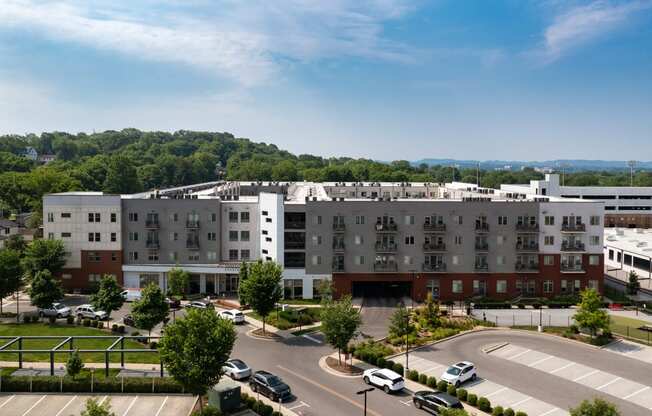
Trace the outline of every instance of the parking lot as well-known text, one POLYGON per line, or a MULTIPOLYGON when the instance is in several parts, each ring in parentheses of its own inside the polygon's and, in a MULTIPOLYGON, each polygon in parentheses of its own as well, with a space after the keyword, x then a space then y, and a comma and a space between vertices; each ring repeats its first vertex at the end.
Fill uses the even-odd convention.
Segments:
POLYGON ((10 394, 0 394, 0 413, 4 416, 72 416, 80 415, 85 408, 85 401, 91 397, 97 397, 100 402, 110 401, 112 411, 117 416, 186 416, 192 411, 195 401, 195 397, 182 395, 149 395, 144 396, 132 395, 116 395, 58 394, 10 394))

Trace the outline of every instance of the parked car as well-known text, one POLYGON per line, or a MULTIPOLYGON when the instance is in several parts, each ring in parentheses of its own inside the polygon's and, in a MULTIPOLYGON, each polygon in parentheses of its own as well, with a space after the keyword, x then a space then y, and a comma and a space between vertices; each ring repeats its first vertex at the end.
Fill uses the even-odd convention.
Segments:
POLYGON ((254 374, 249 383, 251 389, 255 392, 259 392, 273 401, 285 400, 291 397, 291 390, 289 386, 281 380, 281 378, 266 371, 256 371, 254 374))
POLYGON ((452 365, 441 375, 441 380, 445 381, 458 387, 463 383, 469 380, 475 380, 477 376, 475 367, 473 363, 467 361, 463 361, 452 365))
POLYGON ((236 309, 231 309, 233 310, 227 310, 220 312, 220 316, 223 318, 230 320, 234 323, 236 324, 240 324, 245 322, 245 316, 240 310, 236 309))
POLYGON ((177 309, 180 308, 181 303, 179 299, 167 297, 166 298, 165 300, 169 307, 173 309, 177 309))
POLYGON ((438 415, 442 410, 450 408, 457 409, 463 409, 463 406, 458 399, 446 393, 429 391, 417 391, 413 396, 413 402, 416 409, 425 409, 433 412, 438 415))
POLYGON ((199 301, 192 301, 185 307, 188 308, 207 309, 213 309, 214 307, 211 303, 199 301))
POLYGON ((88 304, 78 306, 75 310, 75 315, 79 318, 88 318, 96 320, 103 320, 107 318, 108 314, 104 311, 100 310, 96 310, 92 305, 88 304))
POLYGON ((39 316, 44 317, 48 317, 53 316, 57 318, 63 318, 68 317, 71 313, 70 308, 66 306, 61 303, 55 302, 49 308, 39 309, 39 316))
POLYGON ((251 376, 252 372, 250 367, 247 366, 242 360, 238 359, 229 359, 222 368, 225 374, 235 380, 245 379, 251 376))
POLYGON ((126 302, 131 302, 135 301, 140 300, 142 296, 141 291, 140 289, 126 289, 121 293, 123 298, 126 302))
POLYGON ((397 373, 388 369, 371 368, 363 372, 363 380, 366 384, 370 384, 381 388, 386 393, 401 391, 404 387, 404 378, 397 373))
POLYGON ((132 316, 131 315, 127 315, 123 317, 123 321, 124 325, 128 326, 135 327, 135 322, 132 316))

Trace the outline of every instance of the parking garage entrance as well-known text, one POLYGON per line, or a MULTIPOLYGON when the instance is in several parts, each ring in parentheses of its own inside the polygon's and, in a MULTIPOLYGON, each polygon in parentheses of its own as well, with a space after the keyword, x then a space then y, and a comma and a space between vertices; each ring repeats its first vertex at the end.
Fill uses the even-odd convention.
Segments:
POLYGON ((352 294, 354 298, 357 297, 366 299, 381 298, 400 299, 406 297, 411 297, 412 289, 412 282, 403 282, 365 281, 363 282, 352 282, 352 294))

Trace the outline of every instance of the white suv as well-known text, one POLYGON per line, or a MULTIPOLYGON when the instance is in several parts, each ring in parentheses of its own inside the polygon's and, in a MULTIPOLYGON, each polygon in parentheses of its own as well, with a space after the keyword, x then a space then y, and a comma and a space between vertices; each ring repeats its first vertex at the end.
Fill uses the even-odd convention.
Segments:
POLYGON ((231 321, 236 324, 240 324, 245 322, 245 316, 240 310, 234 309, 230 310, 227 310, 220 312, 220 316, 231 321))
POLYGON ((371 384, 383 389, 384 393, 396 392, 402 390, 404 387, 404 379, 397 373, 388 369, 382 369, 375 368, 364 371, 363 376, 363 381, 367 384, 371 384))
POLYGON ((455 385, 455 387, 459 387, 463 383, 469 380, 475 380, 477 376, 475 367, 473 363, 467 361, 463 361, 452 365, 442 374, 441 379, 442 380, 448 383, 455 385))
POLYGON ((75 315, 80 318, 88 318, 96 320, 102 320, 107 319, 108 315, 105 311, 97 310, 90 304, 79 305, 75 310, 75 315))

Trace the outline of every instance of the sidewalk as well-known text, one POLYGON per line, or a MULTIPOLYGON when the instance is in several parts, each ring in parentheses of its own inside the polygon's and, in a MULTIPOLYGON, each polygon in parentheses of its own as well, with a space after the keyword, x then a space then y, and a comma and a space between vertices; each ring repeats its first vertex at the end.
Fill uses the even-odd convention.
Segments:
MULTIPOLYGON (((297 337, 291 333, 299 331, 298 327, 287 330, 281 330, 266 323, 265 326, 265 331, 275 334, 285 339, 297 337)), ((246 323, 257 329, 263 327, 263 322, 249 316, 246 316, 246 323)), ((321 322, 309 325, 301 326, 301 330, 304 330, 314 328, 321 326, 321 322)), ((252 310, 247 310, 242 312, 246 315, 248 313, 253 312, 252 310)))

